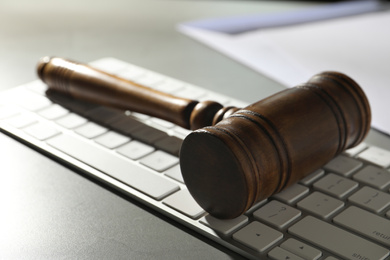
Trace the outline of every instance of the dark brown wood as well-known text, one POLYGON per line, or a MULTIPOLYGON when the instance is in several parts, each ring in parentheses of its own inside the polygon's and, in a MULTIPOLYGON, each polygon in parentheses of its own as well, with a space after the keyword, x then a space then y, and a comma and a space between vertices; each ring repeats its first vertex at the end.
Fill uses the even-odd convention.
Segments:
POLYGON ((192 100, 179 98, 144 87, 84 65, 57 58, 44 58, 38 65, 38 73, 41 79, 49 85, 50 89, 68 94, 76 98, 96 103, 139 112, 162 118, 191 129, 198 129, 187 136, 182 145, 180 155, 180 164, 184 180, 189 190, 199 205, 211 214, 219 218, 233 218, 242 214, 255 203, 266 198, 292 184, 323 165, 346 149, 355 146, 363 140, 370 129, 371 115, 369 103, 361 88, 349 76, 336 72, 324 72, 314 76, 306 83, 291 89, 287 89, 242 109, 231 107, 224 108, 214 101, 199 102, 192 100))

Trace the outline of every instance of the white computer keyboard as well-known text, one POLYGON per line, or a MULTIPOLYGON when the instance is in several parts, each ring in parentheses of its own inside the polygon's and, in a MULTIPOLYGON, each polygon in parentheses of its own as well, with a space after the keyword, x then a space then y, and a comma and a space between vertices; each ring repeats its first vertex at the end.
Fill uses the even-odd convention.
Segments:
MULTIPOLYGON (((248 258, 255 259, 354 259, 359 260, 390 259, 390 170, 390 151, 362 144, 346 152, 286 190, 258 203, 244 215, 232 220, 219 220, 209 215, 197 205, 187 190, 180 173, 178 154, 182 140, 189 132, 169 122, 137 113, 127 112, 72 100, 61 96, 45 96, 46 86, 38 80, 19 87, 0 93, 0 129, 60 161, 75 168, 82 174, 90 175, 207 237, 248 258)), ((217 101, 222 104, 243 107, 245 103, 133 65, 113 58, 106 58, 90 63, 95 67, 156 89, 192 99, 217 101)))

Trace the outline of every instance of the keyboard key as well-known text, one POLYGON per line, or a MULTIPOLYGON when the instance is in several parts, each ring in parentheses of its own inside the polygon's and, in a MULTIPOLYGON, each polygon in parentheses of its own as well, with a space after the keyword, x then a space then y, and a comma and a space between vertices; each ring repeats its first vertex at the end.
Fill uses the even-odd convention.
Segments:
POLYGON ((0 106, 0 120, 1 120, 17 115, 19 113, 19 109, 15 107, 11 106, 0 106))
POLYGON ((280 202, 273 200, 259 209, 254 212, 253 215, 256 219, 271 225, 279 229, 283 229, 290 224, 295 220, 301 216, 301 212, 294 208, 280 202))
POLYGON ((54 104, 50 106, 40 111, 39 110, 39 115, 40 115, 49 120, 54 120, 66 115, 67 114, 69 113, 69 110, 65 109, 65 108, 57 104, 54 104))
POLYGON ((383 259, 388 256, 390 252, 388 249, 384 248, 362 238, 323 221, 317 219, 311 216, 307 216, 288 229, 290 233, 321 248, 329 251, 345 259, 383 259))
POLYGON ((182 82, 170 79, 166 79, 165 81, 157 85, 155 88, 156 89, 162 92, 169 93, 174 93, 178 91, 184 87, 184 83, 182 82))
POLYGON ((210 215, 206 215, 200 220, 200 224, 201 223, 226 236, 227 235, 231 233, 248 222, 248 217, 244 215, 242 215, 238 217, 237 218, 224 220, 218 219, 210 215))
POLYGON ((325 171, 323 169, 319 169, 308 175, 304 178, 299 181, 302 184, 308 186, 310 185, 320 178, 325 174, 325 171))
POLYGON ((45 95, 45 91, 46 92, 48 88, 47 85, 40 80, 37 80, 33 81, 22 86, 41 95, 45 95))
POLYGON ((316 189, 341 199, 349 194, 353 191, 358 188, 358 183, 349 179, 343 177, 335 174, 329 174, 324 177, 315 183, 314 183, 313 187, 316 189))
POLYGON ((359 208, 352 206, 337 215, 333 220, 334 222, 362 235, 369 238, 374 240, 390 248, 390 221, 384 218, 359 208))
POLYGON ((153 118, 150 120, 153 124, 157 124, 155 125, 162 127, 166 129, 170 129, 174 127, 176 125, 168 121, 161 119, 157 118, 153 118))
POLYGON ((107 132, 108 130, 108 129, 104 127, 93 122, 89 122, 74 130, 76 131, 75 132, 85 137, 86 138, 91 139, 101 135, 107 132))
POLYGON ((358 154, 366 149, 367 149, 368 145, 365 143, 363 142, 358 145, 345 151, 344 150, 344 154, 350 157, 354 157, 358 154))
POLYGON ((313 214, 322 218, 328 218, 332 215, 334 214, 342 208, 343 208, 344 204, 343 202, 334 198, 319 192, 314 192, 299 202, 297 204, 298 207, 307 211, 313 214))
POLYGON ((32 93, 32 92, 29 93, 26 91, 22 92, 21 93, 21 94, 17 100, 18 104, 24 108, 31 111, 37 111, 47 107, 51 105, 52 103, 49 99, 43 96, 32 93))
POLYGON ((270 259, 277 260, 304 260, 304 258, 302 258, 280 247, 275 247, 275 248, 271 250, 268 254, 268 256, 270 259))
POLYGON ((71 113, 61 118, 57 120, 56 119, 56 123, 66 128, 71 129, 78 127, 86 123, 88 121, 85 118, 73 113, 71 113))
POLYGON ((172 193, 179 190, 179 186, 171 181, 148 170, 137 165, 129 160, 114 153, 110 153, 91 142, 87 142, 79 138, 72 136, 63 134, 48 140, 48 144, 61 151, 89 165, 106 174, 131 187, 157 200, 160 200, 172 193))
POLYGON ((123 61, 115 59, 116 58, 106 57, 108 58, 104 58, 91 62, 90 65, 98 69, 103 70, 109 73, 115 73, 123 69, 125 69, 129 66, 132 66, 127 63, 123 61))
POLYGON ((10 118, 6 119, 5 122, 12 126, 16 128, 23 128, 27 126, 37 122, 37 119, 30 114, 22 113, 20 114, 19 114, 10 118))
POLYGON ((286 189, 272 196, 275 198, 289 204, 292 204, 303 197, 309 193, 309 188, 306 187, 299 184, 294 184, 286 189))
POLYGON ((369 148, 358 155, 358 158, 383 168, 386 168, 390 166, 390 151, 388 151, 378 147, 369 147, 369 148))
POLYGON ((144 70, 134 66, 127 66, 115 73, 120 76, 131 81, 132 81, 137 78, 145 74, 145 72, 144 70))
POLYGON ((177 192, 166 198, 163 202, 163 203, 176 210, 184 214, 193 219, 197 219, 205 213, 205 212, 196 202, 190 194, 187 189, 184 189, 177 192))
POLYGON ((237 232, 233 234, 233 239, 259 252, 263 252, 272 246, 283 238, 283 234, 282 233, 271 228, 259 222, 254 221, 237 232))
POLYGON ((168 135, 164 132, 155 128, 154 128, 150 126, 144 125, 139 128, 138 128, 131 134, 134 139, 136 139, 148 144, 153 144, 158 140, 163 138, 167 136, 168 135))
POLYGON ((183 140, 177 137, 173 136, 167 136, 155 142, 154 145, 157 149, 163 150, 169 153, 174 155, 179 156, 179 153, 183 140))
POLYGON ((372 211, 378 213, 382 211, 387 207, 390 206, 390 194, 386 193, 383 192, 367 186, 362 188, 358 191, 348 198, 348 200, 370 211, 372 211))
POLYGON ((388 170, 369 165, 364 168, 358 172, 353 176, 353 180, 354 179, 378 189, 383 189, 388 186, 390 185, 390 173, 388 170))
POLYGON ((201 89, 192 87, 191 86, 187 84, 184 88, 176 92, 175 91, 175 95, 183 98, 194 99, 196 100, 203 96, 205 93, 205 91, 201 89))
POLYGON ((47 97, 52 101, 75 113, 85 116, 87 112, 99 106, 96 105, 88 102, 78 100, 66 95, 60 94, 56 92, 47 92, 47 97))
POLYGON ((25 127, 24 130, 25 132, 39 140, 45 140, 59 134, 60 132, 59 130, 51 126, 44 123, 38 123, 25 127))
POLYGON ((145 73, 143 74, 133 78, 133 80, 134 82, 143 86, 149 87, 152 88, 156 87, 159 83, 163 82, 163 77, 155 73, 145 73))
POLYGON ((133 160, 136 160, 141 158, 149 154, 155 150, 154 148, 150 146, 140 142, 134 140, 118 148, 116 151, 121 154, 133 160))
POLYGON ((328 163, 324 166, 325 169, 331 172, 340 174, 344 176, 348 176, 361 167, 362 167, 363 163, 355 159, 351 158, 341 155, 339 155, 333 159, 328 163))
POLYGON ((128 137, 118 133, 116 132, 110 131, 94 139, 97 143, 106 147, 110 149, 112 149, 124 144, 130 141, 131 139, 128 137))
POLYGON ((90 110, 86 113, 86 117, 90 118, 91 120, 99 123, 102 124, 108 125, 118 120, 124 116, 124 111, 122 110, 112 108, 108 107, 100 106, 90 110))
POLYGON ((156 151, 151 154, 143 158, 140 162, 144 165, 150 167, 150 168, 160 172, 164 171, 173 166, 179 163, 179 158, 176 157, 172 155, 162 151, 156 151))
POLYGON ((178 126, 174 128, 174 131, 176 134, 184 139, 184 137, 185 137, 192 132, 190 131, 192 130, 189 130, 178 126))
POLYGON ((124 116, 118 120, 115 121, 110 123, 109 127, 117 131, 125 134, 126 135, 132 135, 133 132, 139 129, 144 126, 144 123, 141 122, 129 116, 124 116))
POLYGON ((282 248, 286 249, 286 250, 295 254, 303 258, 303 259, 314 260, 318 259, 322 256, 322 252, 319 250, 313 247, 299 241, 295 239, 288 239, 288 240, 284 242, 279 246, 282 248))
POLYGON ((166 171, 165 170, 165 175, 173 179, 182 183, 184 183, 184 181, 181 173, 180 166, 181 165, 177 165, 171 168, 166 171))

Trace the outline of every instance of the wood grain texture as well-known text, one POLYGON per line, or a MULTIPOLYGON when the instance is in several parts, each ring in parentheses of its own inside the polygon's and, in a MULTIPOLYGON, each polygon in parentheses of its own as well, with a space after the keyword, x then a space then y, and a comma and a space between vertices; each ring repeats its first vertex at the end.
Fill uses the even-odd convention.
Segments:
POLYGON ((58 58, 43 58, 38 65, 38 74, 43 81, 47 83, 51 91, 57 91, 81 100, 138 112, 161 118, 190 129, 199 129, 186 136, 180 151, 180 164, 184 180, 194 199, 209 213, 219 218, 233 218, 242 214, 257 202, 264 199, 296 182, 324 164, 343 151, 356 145, 364 139, 370 129, 371 117, 370 107, 367 98, 357 83, 344 74, 336 72, 323 72, 312 77, 307 83, 282 91, 242 109, 231 107, 224 107, 218 103, 211 101, 200 102, 193 100, 180 98, 165 94, 92 68, 86 65, 58 58))

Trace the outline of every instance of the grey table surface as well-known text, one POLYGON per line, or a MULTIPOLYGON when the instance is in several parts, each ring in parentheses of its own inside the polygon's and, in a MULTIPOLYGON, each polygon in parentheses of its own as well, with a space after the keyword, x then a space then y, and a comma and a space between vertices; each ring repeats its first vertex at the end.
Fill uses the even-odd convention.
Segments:
MULTIPOLYGON (((0 0, 0 90, 16 86, 36 79, 35 66, 39 58, 46 55, 62 56, 86 62, 105 57, 115 57, 200 86, 250 102, 256 101, 282 89, 282 86, 211 49, 177 32, 175 26, 180 22, 202 18, 240 14, 261 13, 298 8, 314 4, 296 1, 230 1, 114 0, 107 1, 77 0, 60 1, 38 0, 0 0)), ((112 190, 60 164, 3 134, 0 134, 0 208, 0 259, 242 259, 238 255, 178 224, 133 200, 124 197, 112 190)), ((368 139, 372 143, 390 149, 389 141, 373 130, 368 139)))

